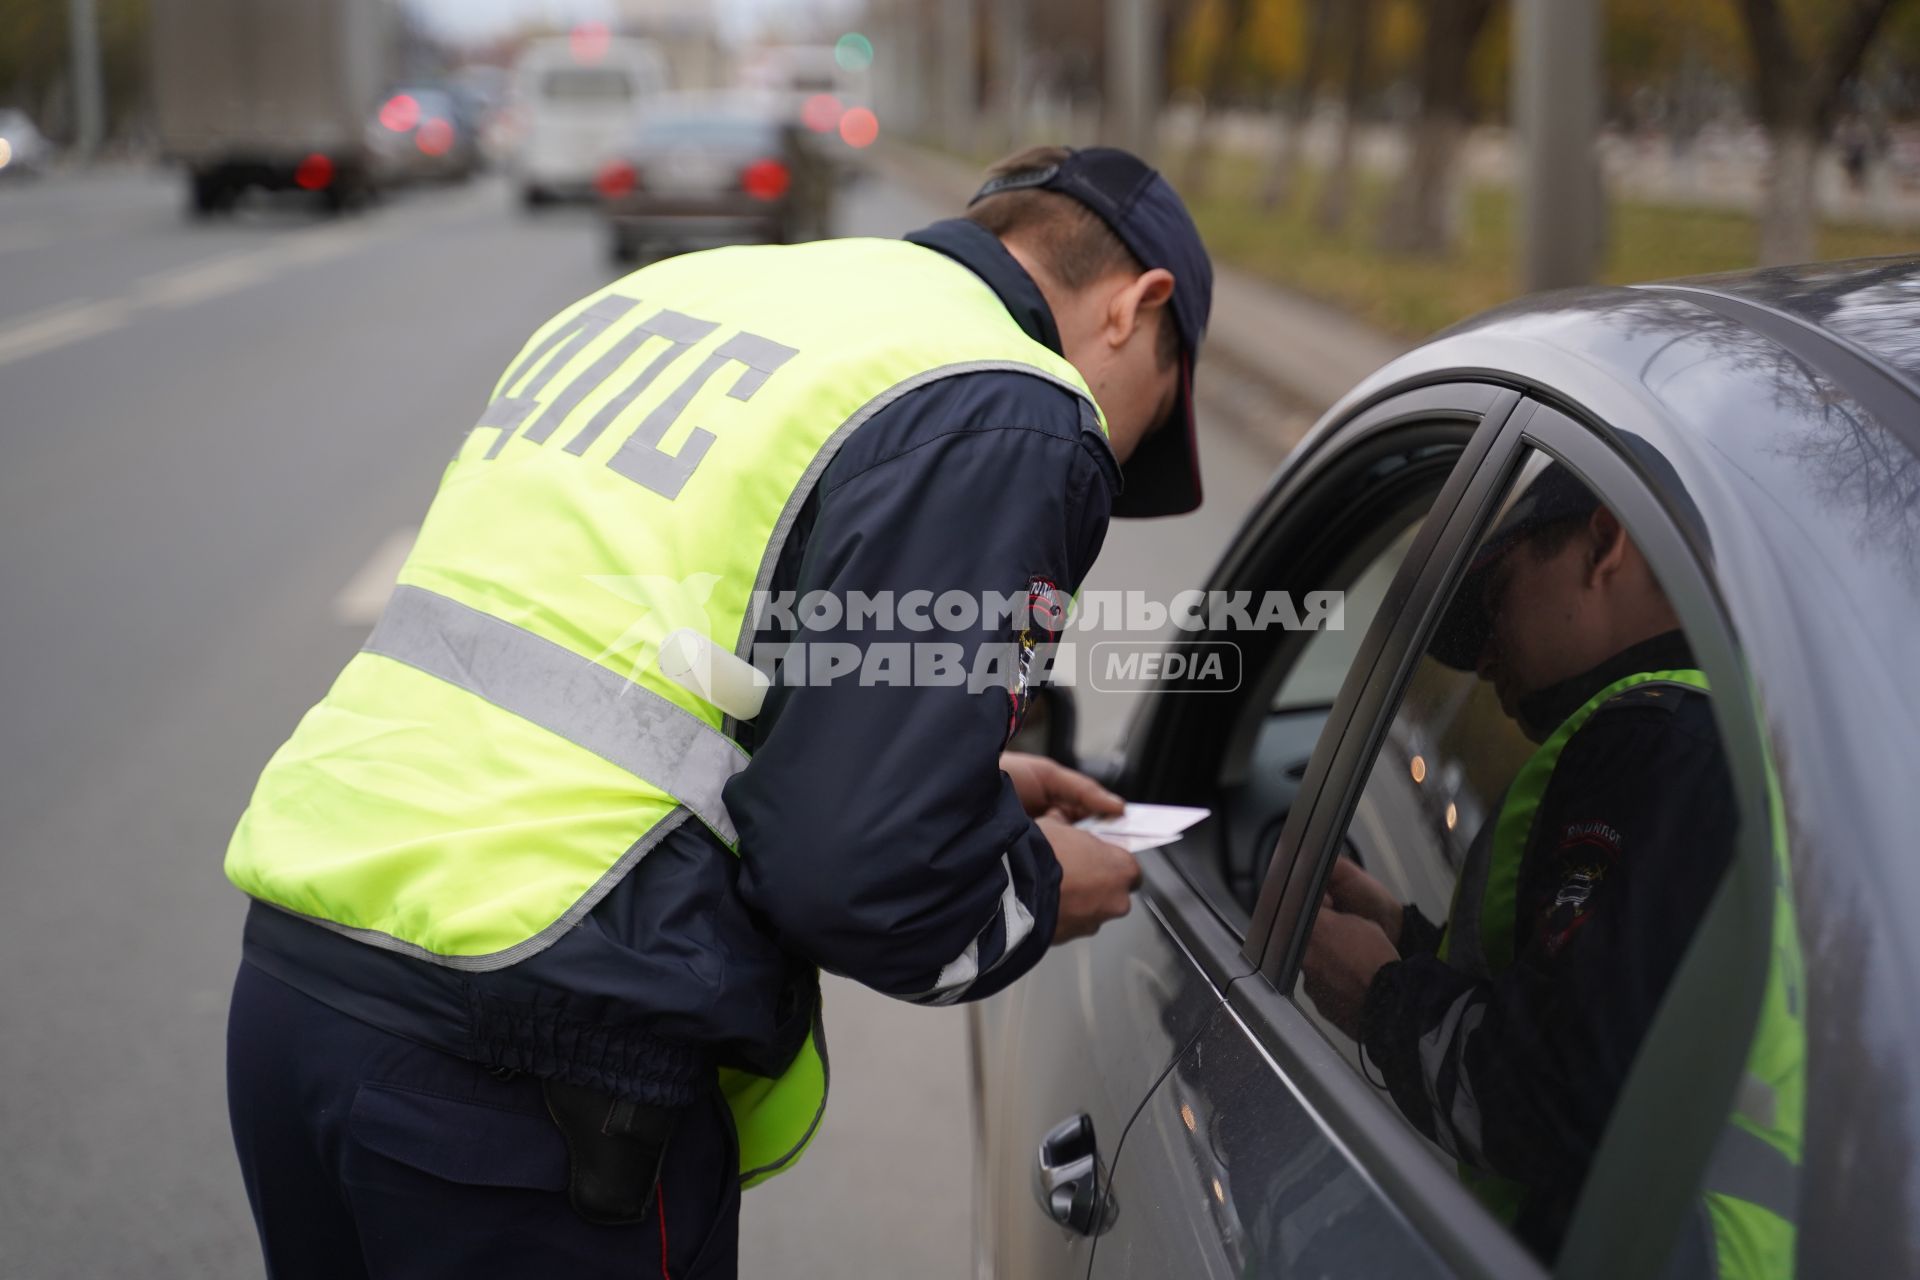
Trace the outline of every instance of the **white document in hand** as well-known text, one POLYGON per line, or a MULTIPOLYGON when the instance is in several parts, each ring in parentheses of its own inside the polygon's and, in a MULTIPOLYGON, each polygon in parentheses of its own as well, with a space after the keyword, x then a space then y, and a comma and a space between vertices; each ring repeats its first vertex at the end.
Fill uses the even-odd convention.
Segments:
POLYGON ((1186 830, 1208 817, 1211 810, 1199 807, 1128 803, 1122 815, 1091 817, 1081 820, 1076 826, 1134 853, 1176 842, 1186 830))

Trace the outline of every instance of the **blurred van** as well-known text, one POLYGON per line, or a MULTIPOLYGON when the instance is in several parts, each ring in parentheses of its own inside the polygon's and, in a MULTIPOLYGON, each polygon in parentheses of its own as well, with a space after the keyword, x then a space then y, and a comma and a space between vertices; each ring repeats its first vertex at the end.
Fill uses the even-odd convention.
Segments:
POLYGON ((665 61, 653 42, 605 35, 604 31, 584 26, 568 36, 539 39, 529 44, 514 67, 512 90, 515 134, 513 171, 525 203, 531 207, 557 199, 591 198, 594 180, 604 162, 627 144, 647 102, 667 88, 665 61))

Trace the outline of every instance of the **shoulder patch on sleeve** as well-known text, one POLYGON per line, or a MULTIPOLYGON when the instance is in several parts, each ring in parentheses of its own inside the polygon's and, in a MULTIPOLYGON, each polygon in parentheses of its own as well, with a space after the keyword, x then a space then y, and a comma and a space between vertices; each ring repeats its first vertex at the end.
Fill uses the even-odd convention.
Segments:
POLYGON ((1043 668, 1065 627, 1069 605, 1053 579, 1035 575, 1029 580, 1024 611, 1018 622, 1016 667, 1008 691, 1009 715, 1005 741, 1010 742, 1023 724, 1031 701, 1037 653, 1041 655, 1043 668))
POLYGON ((1587 922, 1592 908, 1592 897, 1609 876, 1622 856, 1623 837, 1617 827, 1601 818, 1585 818, 1564 823, 1544 852, 1553 881, 1553 896, 1542 903, 1537 922, 1538 939, 1547 957, 1555 957, 1587 922))

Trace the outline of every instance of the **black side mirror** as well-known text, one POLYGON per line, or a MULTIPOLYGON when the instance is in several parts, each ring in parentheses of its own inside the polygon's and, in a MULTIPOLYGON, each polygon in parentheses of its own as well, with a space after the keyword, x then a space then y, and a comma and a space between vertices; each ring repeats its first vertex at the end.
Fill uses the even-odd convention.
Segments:
POLYGON ((1079 768, 1077 750, 1077 711, 1072 690, 1065 686, 1045 685, 1033 690, 1026 716, 1020 729, 1008 744, 1007 749, 1043 755, 1071 768, 1079 768))

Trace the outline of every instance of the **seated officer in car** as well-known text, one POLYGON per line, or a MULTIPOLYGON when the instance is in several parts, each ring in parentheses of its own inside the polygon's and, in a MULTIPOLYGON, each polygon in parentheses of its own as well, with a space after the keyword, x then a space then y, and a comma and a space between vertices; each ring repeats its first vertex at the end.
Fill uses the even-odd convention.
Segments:
POLYGON ((1323 1013, 1356 1039, 1408 1120, 1459 1160, 1463 1178, 1539 1257, 1552 1259, 1636 1050, 1730 859, 1737 818, 1731 780, 1702 678, 1668 599, 1619 519, 1564 468, 1554 463, 1529 486, 1482 545, 1431 647, 1434 658, 1492 683, 1505 713, 1538 745, 1469 849, 1444 930, 1346 858, 1337 861, 1304 958, 1307 989, 1323 1013))

